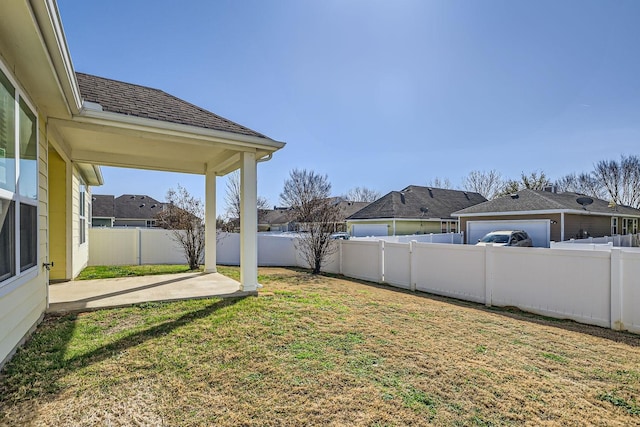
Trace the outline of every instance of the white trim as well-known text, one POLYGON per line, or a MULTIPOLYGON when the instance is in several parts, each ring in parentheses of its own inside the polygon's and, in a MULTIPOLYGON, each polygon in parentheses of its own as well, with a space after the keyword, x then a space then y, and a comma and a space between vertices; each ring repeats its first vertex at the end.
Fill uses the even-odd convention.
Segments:
POLYGON ((615 212, 609 213, 588 211, 584 210, 562 209, 555 210, 542 210, 520 211, 491 212, 483 213, 451 214, 459 218, 497 216, 528 215, 563 214, 569 214, 593 216, 605 216, 610 217, 615 216, 636 217, 640 218, 640 215, 627 214, 623 214, 619 212, 615 212))
POLYGON ((286 143, 273 140, 266 137, 260 137, 210 129, 152 119, 143 118, 139 117, 110 112, 90 110, 82 108, 79 115, 73 117, 72 122, 92 124, 101 126, 108 125, 121 127, 127 129, 154 132, 162 131, 163 134, 168 134, 167 131, 172 133, 176 136, 180 136, 188 138, 213 139, 217 140, 216 142, 245 146, 249 148, 262 148, 270 151, 274 151, 284 147, 286 143))

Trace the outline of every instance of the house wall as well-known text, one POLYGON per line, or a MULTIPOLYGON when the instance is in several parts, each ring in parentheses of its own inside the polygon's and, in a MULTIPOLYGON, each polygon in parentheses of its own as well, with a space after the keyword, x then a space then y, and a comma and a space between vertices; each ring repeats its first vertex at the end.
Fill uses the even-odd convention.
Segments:
POLYGON ((89 232, 88 234, 90 213, 89 200, 91 200, 91 194, 89 186, 85 196, 85 211, 87 220, 85 222, 85 233, 86 239, 84 243, 80 243, 80 197, 79 193, 81 182, 80 172, 74 167, 72 173, 71 187, 72 203, 72 235, 71 239, 72 249, 72 260, 71 273, 73 279, 88 265, 89 251, 89 232))
POLYGON ((39 241, 38 264, 36 271, 25 276, 0 289, 0 368, 11 357, 17 348, 35 328, 42 318, 47 306, 47 275, 45 270, 40 266, 47 261, 48 247, 47 248, 48 234, 48 163, 46 130, 43 117, 39 117, 39 152, 38 156, 39 176, 38 217, 38 237, 39 241))
POLYGON ((565 240, 588 237, 599 237, 611 235, 611 217, 605 216, 579 215, 567 214, 565 216, 565 240), (586 235, 583 233, 585 230, 588 234, 586 235))
MULTIPOLYGON (((395 220, 395 235, 429 234, 432 233, 436 234, 442 232, 441 221, 432 221, 426 220, 422 221, 418 220, 395 220)), ((394 235, 393 220, 388 220, 363 221, 353 220, 347 221, 347 231, 353 235, 353 231, 352 228, 354 224, 368 224, 373 225, 377 224, 381 225, 383 224, 388 226, 388 235, 394 235)))
MULTIPOLYGON (((460 230, 467 230, 467 221, 484 221, 503 220, 510 221, 517 220, 540 219, 546 219, 551 220, 550 229, 550 240, 557 242, 561 241, 561 214, 556 214, 521 215, 504 215, 484 216, 460 217, 460 230)), ((567 224, 565 215, 565 239, 568 239, 566 230, 567 224)))
POLYGON ((57 152, 53 147, 49 147, 48 161, 49 173, 49 223, 50 227, 49 234, 49 259, 55 263, 49 273, 50 280, 61 280, 70 279, 67 275, 67 215, 66 162, 57 152))

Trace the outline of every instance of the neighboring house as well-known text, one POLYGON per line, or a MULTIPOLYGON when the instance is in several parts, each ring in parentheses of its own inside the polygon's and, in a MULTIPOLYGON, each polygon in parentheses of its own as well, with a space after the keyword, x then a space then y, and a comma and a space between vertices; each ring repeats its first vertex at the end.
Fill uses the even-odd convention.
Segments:
MULTIPOLYGON (((99 165, 200 174, 204 177, 206 192, 206 240, 205 271, 216 271, 215 222, 216 177, 240 168, 244 224, 257 224, 257 162, 267 159, 284 144, 159 90, 75 72, 69 53, 55 0, 16 0, 3 3, 0 15, 0 326, 0 367, 7 360, 41 320, 47 307, 49 280, 71 280, 87 265, 91 186, 103 184, 99 165)), ((257 227, 246 226, 242 233, 241 274, 242 290, 255 291, 257 287, 257 227)))
POLYGON ((453 217, 451 213, 487 201, 484 197, 477 193, 464 191, 417 186, 410 186, 401 191, 393 191, 346 218, 347 230, 352 236, 383 235, 404 235, 454 232, 460 231, 457 218, 453 217))
POLYGON ((295 230, 295 226, 290 209, 286 207, 280 207, 274 206, 273 210, 269 209, 261 210, 258 216, 258 227, 259 231, 266 232, 270 231, 273 232, 286 232, 295 230))
POLYGON ((497 198, 490 201, 460 210, 454 213, 460 220, 461 229, 465 231, 467 222, 477 221, 550 220, 550 241, 561 241, 577 238, 610 236, 620 234, 638 234, 638 222, 640 218, 640 210, 625 206, 617 206, 607 201, 570 192, 556 193, 553 186, 546 191, 541 191, 525 189, 513 194, 497 198))
POLYGON ((126 194, 116 197, 109 195, 94 195, 92 206, 92 227, 153 227, 160 226, 158 219, 158 214, 164 210, 166 204, 158 201, 146 195, 139 195, 126 194))
MULTIPOLYGON (((274 210, 264 210, 259 213, 259 231, 278 231, 282 232, 297 231, 300 227, 298 223, 294 220, 292 211, 286 207, 274 207, 274 210)), ((331 225, 332 232, 346 231, 346 218, 363 208, 367 206, 370 202, 358 202, 346 201, 340 198, 332 198, 332 203, 337 204, 339 211, 339 221, 331 225)))

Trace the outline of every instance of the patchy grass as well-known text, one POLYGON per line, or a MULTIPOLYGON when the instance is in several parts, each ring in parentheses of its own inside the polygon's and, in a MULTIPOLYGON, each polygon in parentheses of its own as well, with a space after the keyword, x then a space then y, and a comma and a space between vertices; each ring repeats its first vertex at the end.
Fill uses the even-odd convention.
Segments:
POLYGON ((102 279, 135 276, 153 275, 182 273, 191 271, 188 265, 133 265, 131 266, 94 266, 86 267, 79 275, 76 280, 102 279))
MULTIPOLYGON (((299 269, 260 269, 261 297, 224 300, 214 299, 145 304, 133 307, 62 316, 48 316, 26 346, 19 351, 0 376, 0 425, 249 425, 342 425, 395 426, 427 424, 453 426, 550 425, 640 425, 640 337, 564 321, 551 321, 527 314, 405 292, 337 277, 313 276, 299 269)), ((219 268, 224 275, 237 276, 238 268, 219 268)))

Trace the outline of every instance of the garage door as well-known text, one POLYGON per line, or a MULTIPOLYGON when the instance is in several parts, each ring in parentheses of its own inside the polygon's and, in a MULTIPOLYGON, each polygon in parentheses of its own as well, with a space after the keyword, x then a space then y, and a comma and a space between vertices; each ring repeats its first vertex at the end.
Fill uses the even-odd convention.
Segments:
POLYGON ((538 247, 550 247, 550 220, 495 220, 493 221, 468 221, 466 225, 467 244, 474 244, 486 234, 493 231, 502 230, 524 230, 529 234, 532 240, 533 246, 538 247))
POLYGON ((352 232, 351 234, 355 237, 380 236, 388 236, 388 226, 385 224, 352 224, 352 232))

